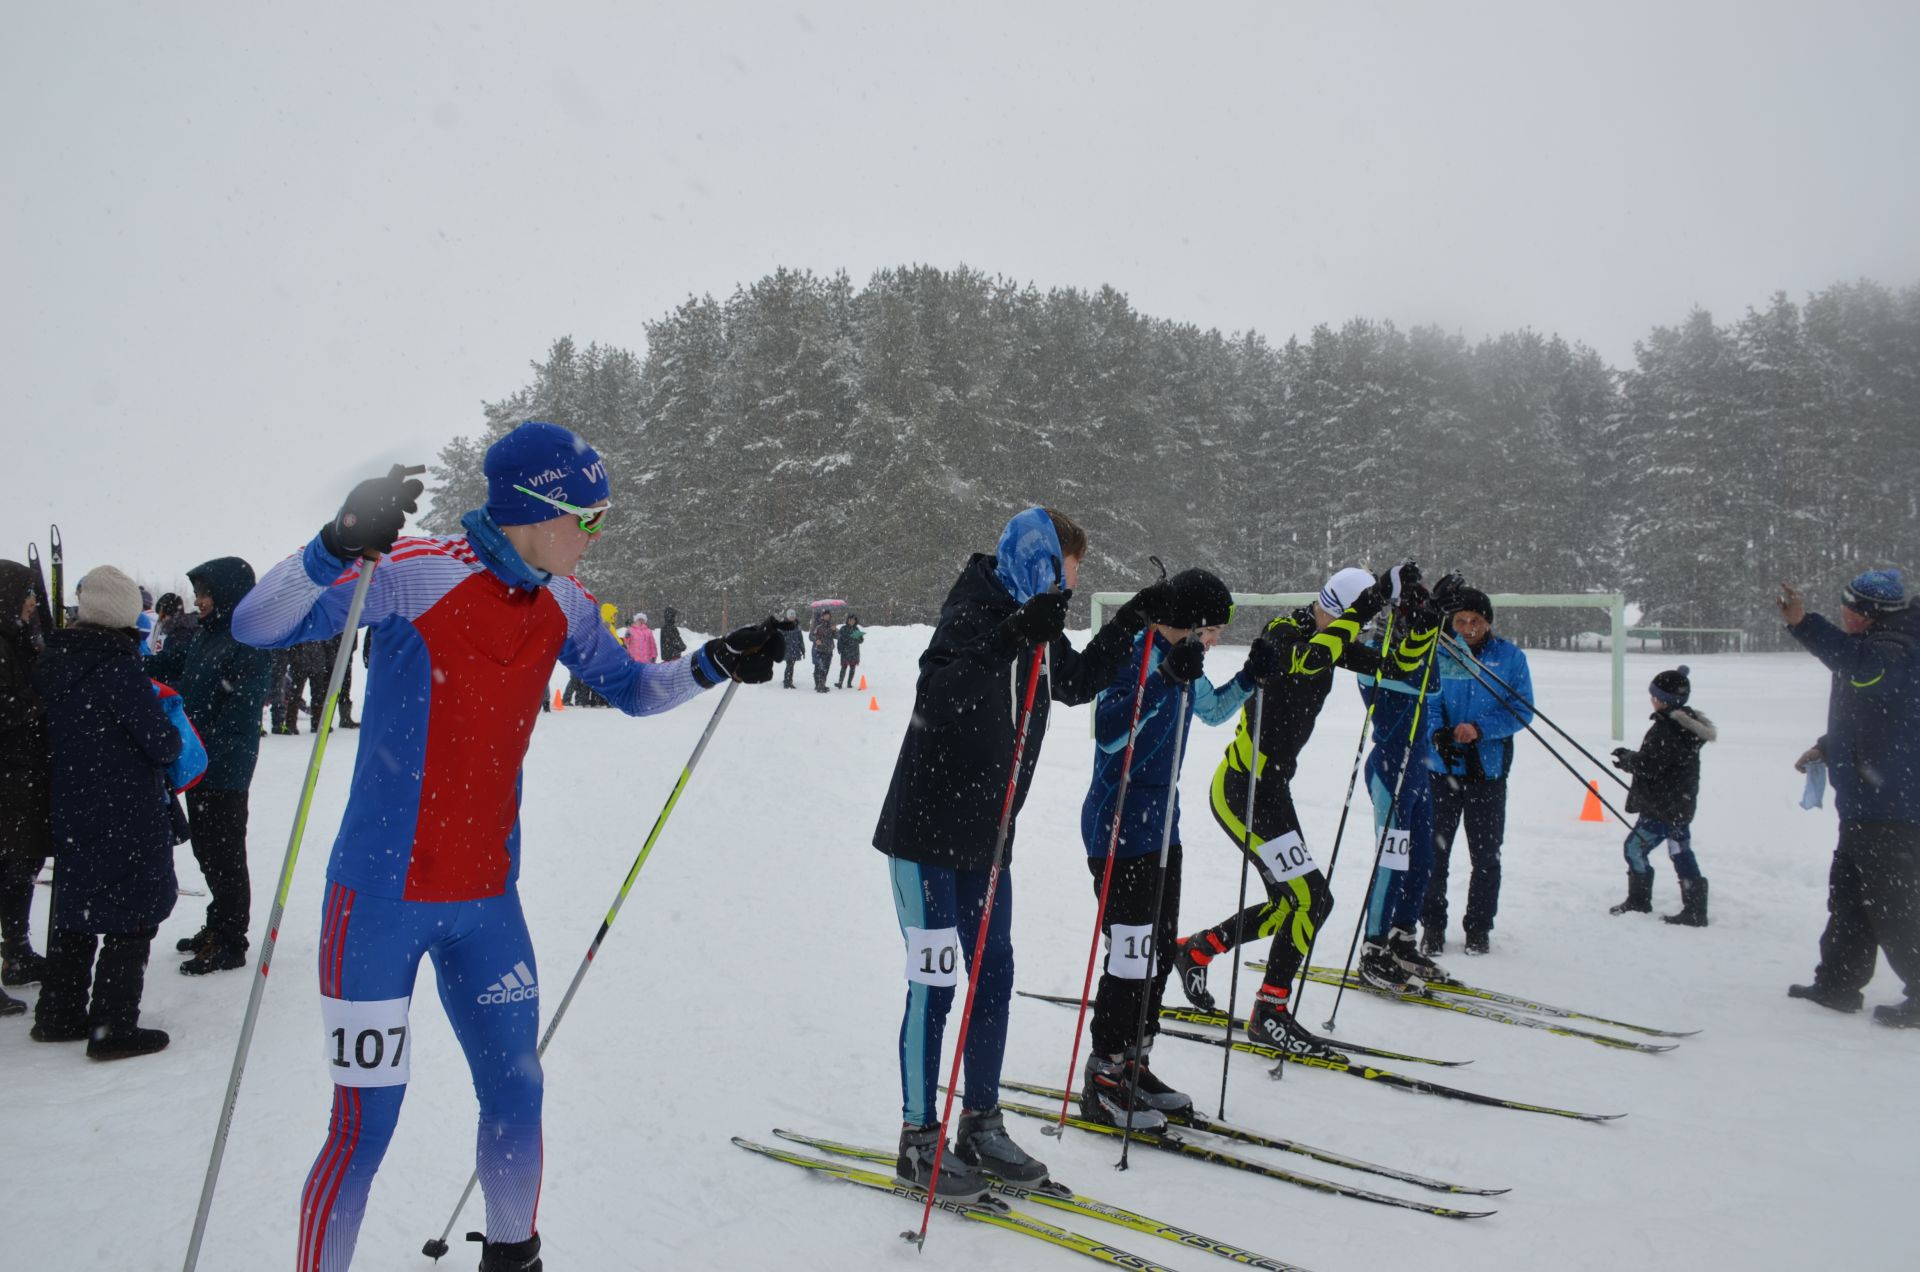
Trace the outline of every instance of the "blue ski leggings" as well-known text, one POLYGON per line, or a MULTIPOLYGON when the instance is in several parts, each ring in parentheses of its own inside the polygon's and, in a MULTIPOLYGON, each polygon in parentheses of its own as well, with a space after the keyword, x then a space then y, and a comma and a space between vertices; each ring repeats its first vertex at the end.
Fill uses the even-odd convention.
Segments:
POLYGON ((1697 879, 1702 875, 1691 847, 1690 824, 1655 821, 1642 816, 1637 821, 1624 842, 1624 853, 1629 869, 1636 874, 1652 872, 1650 856, 1663 842, 1667 843, 1676 877, 1683 879, 1697 879))
POLYGON ((971 964, 990 872, 948 869, 888 858, 896 915, 908 952, 908 986, 899 1042, 904 1124, 925 1126, 937 1123, 943 1028, 953 1003, 959 963, 963 957, 977 988, 966 1038, 964 1108, 987 1111, 998 1105, 1000 1073, 1008 1028, 1014 969, 1011 935, 1012 881, 1010 871, 1002 870, 980 965, 971 964))
POLYGON ((1368 787, 1373 803, 1376 840, 1392 806, 1394 829, 1410 834, 1407 870, 1388 870, 1383 866, 1376 871, 1366 921, 1368 939, 1383 940, 1391 928, 1414 930, 1424 899, 1433 859, 1433 809, 1430 780, 1423 765, 1400 785, 1398 802, 1394 804, 1394 790, 1407 749, 1393 741, 1375 744, 1365 764, 1368 787))
POLYGON ((542 1173, 542 1071, 537 1052, 539 1002, 534 955, 516 892, 461 902, 420 902, 371 897, 330 881, 323 909, 319 965, 327 1061, 335 1086, 328 1137, 302 1189, 297 1272, 345 1272, 351 1262, 369 1190, 396 1125, 410 1067, 409 1007, 420 959, 433 958, 441 1001, 467 1059, 478 1101, 477 1169, 486 1204, 486 1235, 490 1242, 521 1242, 533 1234, 542 1173))

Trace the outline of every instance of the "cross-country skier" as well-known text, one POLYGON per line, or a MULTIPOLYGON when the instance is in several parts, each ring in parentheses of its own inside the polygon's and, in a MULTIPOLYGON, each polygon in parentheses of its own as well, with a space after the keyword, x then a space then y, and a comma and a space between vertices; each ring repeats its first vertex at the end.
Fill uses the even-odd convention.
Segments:
MULTIPOLYGON (((1151 588, 1129 600, 1080 652, 1062 636, 1068 600, 1088 545, 1084 530, 1062 514, 1032 507, 1008 521, 994 555, 974 553, 949 592, 929 646, 920 659, 914 706, 872 842, 887 857, 898 924, 906 943, 908 988, 900 1035, 903 1123, 896 1172, 901 1182, 923 1189, 933 1184, 933 1161, 940 1133, 937 1095, 943 1030, 957 983, 961 949, 971 960, 985 904, 998 826, 1012 768, 1030 650, 1044 646, 1046 687, 1035 696, 1011 811, 1023 805, 1046 733, 1050 698, 1072 705, 1089 701, 1109 680, 1158 593, 1151 588)), ((942 1158, 937 1194, 950 1200, 976 1199, 986 1191, 979 1171, 1026 1185, 1046 1180, 1047 1168, 1020 1149, 1005 1131, 998 1091, 1012 989, 1012 873, 1002 869, 980 965, 967 967, 977 986, 965 1047, 965 1093, 954 1149, 942 1158)), ((1003 862, 1010 861, 1015 827, 1010 820, 1003 862)))
POLYGON ((1238 731, 1213 777, 1211 805, 1215 820, 1237 847, 1249 850, 1267 899, 1177 943, 1176 963, 1184 993, 1194 1005, 1210 1011, 1217 1006, 1207 986, 1207 967, 1216 958, 1258 938, 1271 937, 1268 965, 1249 1023, 1253 1037, 1268 1045, 1291 1048, 1321 1045, 1295 1022, 1291 1009, 1291 989, 1317 929, 1331 910, 1332 898, 1326 877, 1307 848, 1290 789, 1299 759, 1330 692, 1336 667, 1373 675, 1382 664, 1379 651, 1362 643, 1362 634, 1392 594, 1392 579, 1349 566, 1330 577, 1313 604, 1271 619, 1261 639, 1270 649, 1272 673, 1258 679, 1265 692, 1256 747, 1252 703, 1243 710, 1238 731), (1251 836, 1245 821, 1249 782, 1258 755, 1251 836))
POLYGON ((780 634, 768 623, 710 641, 685 662, 635 663, 600 620, 595 600, 570 574, 609 514, 609 478, 597 453, 565 428, 528 421, 498 440, 486 454, 487 505, 462 517, 462 536, 398 538, 422 484, 393 476, 361 482, 304 551, 274 567, 233 615, 234 635, 262 648, 288 646, 339 632, 364 561, 379 558, 361 620, 377 631, 382 661, 372 665, 350 798, 328 868, 319 951, 322 1010, 334 1095, 330 1132, 303 1189, 296 1266, 302 1272, 336 1272, 349 1266, 370 1185, 396 1124, 411 1061, 407 1018, 420 959, 433 958, 442 1004, 465 1053, 479 1101, 478 1176, 487 1202, 482 1272, 537 1272, 541 1267, 535 1221, 542 1174, 542 1072, 537 1053, 539 973, 518 897, 520 768, 554 662, 562 661, 595 691, 632 716, 664 711, 729 678, 768 680, 780 634))
POLYGON ((1217 576, 1203 569, 1189 569, 1167 581, 1172 592, 1161 613, 1118 666, 1096 704, 1093 776, 1082 810, 1081 829, 1096 897, 1107 872, 1106 856, 1119 826, 1102 925, 1109 949, 1095 999, 1081 1105, 1086 1117, 1140 1130, 1163 1130, 1168 1112, 1191 1109, 1192 1101, 1153 1075, 1149 1056, 1168 971, 1172 968, 1177 938, 1182 858, 1177 772, 1172 768, 1177 737, 1183 742, 1195 715, 1211 726, 1228 721, 1253 692, 1255 674, 1271 670, 1271 646, 1261 642, 1238 673, 1217 687, 1202 674, 1205 651, 1217 644, 1233 609, 1231 593, 1217 576), (1123 761, 1127 753, 1143 641, 1153 644, 1128 771, 1125 804, 1116 810, 1123 761), (1162 880, 1159 853, 1172 801, 1172 833, 1162 880), (1142 995, 1146 995, 1147 1036, 1136 1044, 1142 995))

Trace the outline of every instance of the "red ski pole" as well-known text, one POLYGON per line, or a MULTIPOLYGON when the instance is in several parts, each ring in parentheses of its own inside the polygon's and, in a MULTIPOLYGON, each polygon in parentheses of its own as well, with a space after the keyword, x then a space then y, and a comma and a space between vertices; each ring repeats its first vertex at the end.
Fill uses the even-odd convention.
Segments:
POLYGON ((961 1015, 926 1200, 919 1231, 905 1231, 900 1236, 923 1249, 939 1176, 955 1094, 958 1089, 966 1039, 977 990, 977 977, 971 973, 982 960, 992 911, 1002 869, 1005 843, 1008 837, 1026 740, 1046 645, 1040 643, 1032 652, 1024 697, 1018 721, 1013 758, 999 822, 982 912, 969 968, 968 990, 961 1015))

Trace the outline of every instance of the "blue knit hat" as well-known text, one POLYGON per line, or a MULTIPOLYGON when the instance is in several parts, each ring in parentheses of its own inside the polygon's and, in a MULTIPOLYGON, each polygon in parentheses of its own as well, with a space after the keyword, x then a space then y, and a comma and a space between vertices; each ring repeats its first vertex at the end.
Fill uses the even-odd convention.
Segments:
POLYGON ((1898 567, 1868 570, 1855 577, 1843 590, 1843 601, 1846 607, 1868 617, 1876 617, 1905 610, 1910 602, 1904 591, 1902 573, 1898 567))
POLYGON ((487 451, 483 468, 488 482, 487 511, 500 526, 532 524, 563 515, 557 508, 514 488, 519 485, 545 496, 583 508, 608 498, 609 483, 604 464, 595 450, 571 431, 551 423, 526 421, 496 441, 487 451))

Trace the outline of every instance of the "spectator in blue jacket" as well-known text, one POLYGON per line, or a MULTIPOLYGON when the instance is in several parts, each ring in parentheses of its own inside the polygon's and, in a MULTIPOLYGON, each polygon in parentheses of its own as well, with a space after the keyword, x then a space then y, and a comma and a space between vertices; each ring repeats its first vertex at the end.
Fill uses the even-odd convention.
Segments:
POLYGON ((1463 924, 1466 954, 1486 954, 1498 906, 1509 772, 1514 756, 1513 738, 1534 718, 1528 661, 1520 648, 1493 633, 1494 608, 1485 591, 1461 586, 1445 598, 1460 654, 1444 644, 1438 668, 1442 685, 1434 729, 1435 769, 1431 778, 1433 809, 1433 858, 1422 910, 1422 952, 1433 956, 1445 951, 1450 855, 1456 831, 1464 819, 1472 874, 1463 924))
POLYGON ((1808 610, 1796 589, 1784 585, 1779 607, 1789 633, 1832 671, 1826 734, 1799 760, 1799 767, 1824 760, 1833 786, 1840 827, 1829 879, 1829 921, 1820 939, 1820 961, 1811 984, 1790 986, 1789 994, 1843 1012, 1857 1011, 1881 950, 1907 990, 1903 1003, 1875 1007, 1876 1021, 1894 1027, 1920 1027, 1920 617, 1912 608, 1899 569, 1862 572, 1844 590, 1841 626, 1808 610))

